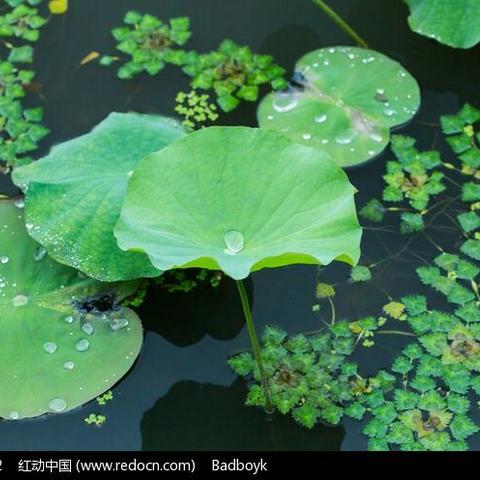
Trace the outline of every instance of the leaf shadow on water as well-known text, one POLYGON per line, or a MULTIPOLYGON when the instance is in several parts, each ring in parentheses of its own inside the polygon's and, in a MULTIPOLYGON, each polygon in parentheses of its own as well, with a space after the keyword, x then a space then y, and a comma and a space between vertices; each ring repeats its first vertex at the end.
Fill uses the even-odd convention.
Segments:
POLYGON ((219 450, 223 451, 236 450, 248 451, 257 450, 338 450, 345 434, 343 427, 317 426, 311 430, 300 427, 290 417, 277 414, 268 419, 260 409, 245 407, 244 402, 247 390, 245 382, 241 379, 237 379, 228 387, 185 381, 178 382, 172 387, 167 395, 159 399, 153 407, 145 413, 141 425, 143 449, 147 451, 190 450, 219 450))
MULTIPOLYGON (((145 329, 158 333, 177 346, 183 347, 197 343, 206 335, 218 340, 224 341, 233 339, 239 334, 245 323, 241 304, 236 284, 229 277, 224 277, 217 288, 206 284, 199 285, 187 293, 181 292, 170 293, 159 286, 154 286, 149 290, 144 304, 139 310, 145 329)), ((251 279, 247 279, 246 285, 250 303, 253 304, 253 287, 251 279)))

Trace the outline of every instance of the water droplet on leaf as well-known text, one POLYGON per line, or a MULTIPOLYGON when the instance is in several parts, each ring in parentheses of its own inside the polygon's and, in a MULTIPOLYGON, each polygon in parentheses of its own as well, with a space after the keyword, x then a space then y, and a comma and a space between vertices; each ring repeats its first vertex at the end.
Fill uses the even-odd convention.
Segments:
POLYGON ((244 246, 244 238, 242 233, 236 230, 228 230, 224 236, 224 240, 226 247, 224 250, 225 253, 229 255, 234 255, 238 253, 243 250, 244 246))

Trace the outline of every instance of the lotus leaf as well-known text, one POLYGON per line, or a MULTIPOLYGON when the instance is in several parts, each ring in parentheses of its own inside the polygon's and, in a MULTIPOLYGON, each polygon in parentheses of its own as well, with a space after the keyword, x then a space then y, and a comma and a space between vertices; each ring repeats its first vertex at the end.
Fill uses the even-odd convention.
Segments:
POLYGON ((259 126, 280 131, 294 141, 305 145, 318 147, 330 154, 339 165, 344 167, 359 164, 381 153, 389 143, 390 128, 406 123, 416 112, 420 103, 420 93, 416 81, 400 64, 377 52, 361 48, 347 47, 331 47, 309 52, 297 62, 291 87, 286 90, 269 94, 262 101, 258 110, 259 126))
POLYGON ((124 252, 117 247, 113 232, 126 191, 128 181, 137 163, 146 155, 162 148, 186 133, 178 123, 166 118, 146 115, 113 113, 104 120, 90 133, 54 147, 45 158, 15 170, 14 179, 17 184, 26 190, 26 220, 30 235, 44 246, 53 259, 78 269, 92 277, 104 281, 128 280, 133 278, 159 275, 146 256, 135 252, 124 252))
POLYGON ((0 335, 2 339, 0 350, 0 417, 13 420, 41 415, 47 412, 59 413, 78 407, 112 387, 132 366, 140 350, 143 338, 141 323, 133 311, 119 307, 117 301, 134 291, 135 283, 109 284, 89 279, 75 270, 54 262, 46 253, 26 232, 21 201, 1 200, 0 205, 0 335))
POLYGON ((419 34, 427 36, 452 47, 468 49, 480 42, 480 24, 478 20, 480 16, 480 2, 477 0, 405 0, 409 7, 411 13, 408 19, 409 24, 412 30, 419 34))
POLYGON ((246 278, 251 271, 297 263, 327 264, 336 259, 352 264, 358 262, 361 231, 356 216, 353 187, 342 170, 322 151, 297 144, 277 132, 243 127, 210 127, 195 132, 140 161, 130 181, 126 198, 115 232, 120 248, 146 252, 157 269, 198 267, 222 270, 234 279, 246 278))

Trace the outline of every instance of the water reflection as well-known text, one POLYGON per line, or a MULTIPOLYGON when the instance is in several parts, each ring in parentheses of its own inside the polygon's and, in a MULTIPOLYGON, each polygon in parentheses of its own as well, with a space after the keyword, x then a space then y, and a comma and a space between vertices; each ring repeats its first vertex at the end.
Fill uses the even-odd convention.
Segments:
POLYGON ((255 450, 338 450, 344 435, 344 429, 340 427, 319 426, 311 430, 300 427, 288 416, 276 414, 269 418, 259 409, 244 406, 246 387, 244 380, 238 379, 228 387, 185 381, 176 383, 165 397, 159 399, 153 407, 145 413, 141 425, 143 450, 240 450, 244 451, 255 450))

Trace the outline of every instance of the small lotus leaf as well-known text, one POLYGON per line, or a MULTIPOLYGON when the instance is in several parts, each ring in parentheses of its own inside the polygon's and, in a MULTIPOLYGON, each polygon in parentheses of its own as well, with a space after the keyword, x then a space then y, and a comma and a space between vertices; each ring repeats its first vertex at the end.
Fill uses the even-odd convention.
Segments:
POLYGON ((361 231, 357 220, 354 201, 354 188, 339 167, 323 152, 294 143, 281 134, 268 130, 239 127, 210 127, 191 134, 140 162, 130 181, 126 198, 115 234, 121 248, 146 251, 155 267, 164 270, 179 267, 199 267, 222 270, 235 279, 246 278, 251 271, 297 263, 327 264, 336 258, 355 265, 358 260, 361 231))
POLYGON ((125 252, 119 249, 113 235, 113 228, 118 219, 129 179, 137 163, 146 155, 162 148, 186 133, 178 123, 166 118, 146 115, 113 113, 98 125, 92 132, 54 147, 45 158, 15 170, 13 180, 27 191, 26 202, 26 219, 30 235, 44 246, 53 259, 78 269, 92 277, 104 281, 126 280, 139 277, 154 276, 161 274, 151 264, 145 255, 133 252, 125 252))
POLYGON ((296 142, 323 149, 341 166, 351 166, 364 162, 382 152, 389 142, 391 128, 407 122, 416 112, 420 103, 420 92, 416 81, 400 64, 375 51, 352 47, 331 47, 309 52, 297 62, 293 86, 287 90, 271 93, 264 98, 258 109, 259 126, 280 131, 296 142))
POLYGON ((468 49, 480 42, 480 24, 478 20, 480 17, 480 2, 477 0, 405 0, 409 7, 411 13, 408 19, 411 29, 420 34, 434 39, 452 47, 468 49))
POLYGON ((103 283, 85 277, 75 270, 54 262, 26 232, 22 211, 10 200, 1 200, 0 205, 0 334, 2 340, 0 348, 0 417, 13 420, 41 415, 48 412, 59 413, 78 407, 112 387, 131 367, 140 351, 143 335, 141 323, 133 311, 117 306, 109 310, 88 313, 85 301, 102 297, 118 300, 134 291, 135 282, 119 284, 103 283))

